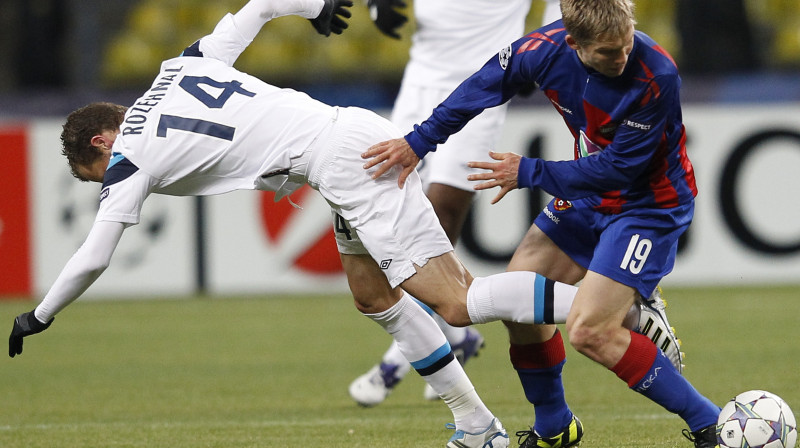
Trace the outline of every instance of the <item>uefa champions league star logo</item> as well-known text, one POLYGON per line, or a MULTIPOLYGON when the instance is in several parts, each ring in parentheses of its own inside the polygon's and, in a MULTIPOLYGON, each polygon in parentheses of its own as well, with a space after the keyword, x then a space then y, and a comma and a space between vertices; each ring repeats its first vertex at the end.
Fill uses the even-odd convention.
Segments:
POLYGON ((512 52, 512 48, 510 44, 508 47, 502 49, 499 53, 499 62, 502 69, 506 71, 512 52))
MULTIPOLYGON (((99 205, 99 191, 96 184, 89 184, 79 183, 70 175, 65 173, 59 178, 56 196, 57 200, 58 222, 58 230, 66 235, 67 240, 77 249, 83 242, 94 221, 99 205)), ((138 228, 127 231, 124 239, 114 254, 114 263, 128 269, 137 267, 143 264, 146 258, 149 248, 163 236, 167 220, 167 207, 155 197, 151 197, 142 215, 138 228)))

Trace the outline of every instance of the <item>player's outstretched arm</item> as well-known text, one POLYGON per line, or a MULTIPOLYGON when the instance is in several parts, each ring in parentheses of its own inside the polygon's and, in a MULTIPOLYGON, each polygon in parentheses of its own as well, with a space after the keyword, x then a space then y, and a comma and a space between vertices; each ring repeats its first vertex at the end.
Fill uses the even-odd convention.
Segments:
POLYGON ((109 264, 112 255, 121 237, 125 227, 123 223, 108 221, 97 221, 93 226, 83 244, 67 263, 54 283, 42 301, 34 311, 22 314, 15 319, 13 328, 9 340, 9 356, 14 357, 22 352, 23 338, 38 333, 47 329, 57 313, 77 299, 104 271, 109 264))
POLYGON ((324 0, 325 3, 320 14, 315 18, 309 19, 317 32, 328 37, 331 33, 340 34, 349 26, 345 19, 351 18, 351 13, 348 8, 353 6, 352 0, 324 0))
POLYGON ((368 170, 380 164, 371 177, 377 179, 395 166, 400 166, 402 170, 398 179, 398 186, 402 189, 408 176, 412 173, 420 160, 411 148, 407 141, 403 138, 399 138, 382 142, 372 146, 368 150, 362 154, 362 159, 370 159, 364 164, 363 168, 368 170))
POLYGON ((485 181, 475 186, 474 190, 483 190, 496 187, 501 187, 500 191, 490 203, 494 204, 498 202, 510 191, 518 188, 518 176, 521 156, 513 153, 498 153, 489 151, 490 157, 499 162, 480 162, 474 161, 468 163, 468 167, 489 170, 486 172, 468 175, 468 180, 475 181, 485 181))
POLYGON ((371 19, 382 33, 394 39, 400 39, 401 36, 396 31, 408 21, 407 16, 399 12, 398 9, 404 9, 408 5, 402 0, 368 0, 368 6, 371 19))

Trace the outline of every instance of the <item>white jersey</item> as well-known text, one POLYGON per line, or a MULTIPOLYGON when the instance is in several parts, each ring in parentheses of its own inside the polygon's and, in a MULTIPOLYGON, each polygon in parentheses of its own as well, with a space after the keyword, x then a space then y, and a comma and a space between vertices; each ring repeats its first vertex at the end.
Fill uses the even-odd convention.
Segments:
POLYGON ((410 58, 404 73, 404 81, 432 87, 450 88, 458 84, 480 68, 492 55, 522 36, 531 0, 424 0, 414 2, 414 11, 417 29, 412 39, 410 58))
POLYGON ((286 175, 270 176, 292 167, 292 160, 299 158, 331 124, 338 109, 315 100, 302 92, 275 87, 230 66, 249 43, 237 30, 232 17, 229 13, 219 23, 212 34, 201 39, 194 50, 198 56, 186 55, 165 61, 150 89, 128 109, 113 147, 115 155, 108 169, 119 163, 110 177, 107 172, 96 221, 113 221, 136 225, 143 202, 150 193, 187 196, 220 194, 239 189, 258 189, 276 191, 276 201, 303 185, 289 181, 286 175))
POLYGON ((164 62, 154 86, 128 110, 113 149, 127 158, 139 168, 160 181, 158 188, 160 193, 179 195, 202 195, 223 193, 237 189, 253 189, 260 175, 291 167, 290 159, 303 153, 334 116, 334 108, 312 99, 305 94, 289 89, 280 89, 232 68, 217 60, 200 57, 178 57, 164 62))
POLYGON ((302 154, 335 116, 335 108, 313 99, 304 93, 275 87, 230 66, 248 42, 240 42, 240 46, 230 44, 231 35, 236 36, 231 14, 220 22, 213 34, 201 39, 199 48, 205 57, 182 56, 165 61, 151 88, 128 109, 113 149, 158 181, 154 192, 176 195, 199 195, 218 194, 237 189, 255 189, 261 176, 291 167, 291 159, 302 154), (217 55, 209 57, 206 50, 217 55))
POLYGON ((321 0, 276 1, 277 5, 248 3, 241 23, 228 14, 211 34, 185 50, 183 57, 165 61, 152 87, 128 110, 112 148, 114 152, 105 171, 97 216, 85 242, 68 262, 34 314, 40 322, 46 322, 85 291, 107 266, 125 227, 138 223, 143 202, 152 193, 192 196, 223 193, 236 189, 260 189, 276 191, 276 199, 307 183, 326 199, 336 215, 337 228, 347 233, 340 246, 345 253, 369 254, 379 265, 393 288, 417 272, 429 259, 454 250, 423 192, 417 172, 410 173, 405 189, 397 188, 399 169, 374 180, 375 167, 365 171, 361 154, 374 144, 401 137, 401 132, 385 118, 364 109, 331 107, 293 90, 277 88, 230 67, 266 19, 294 9, 315 16, 322 7, 321 0))

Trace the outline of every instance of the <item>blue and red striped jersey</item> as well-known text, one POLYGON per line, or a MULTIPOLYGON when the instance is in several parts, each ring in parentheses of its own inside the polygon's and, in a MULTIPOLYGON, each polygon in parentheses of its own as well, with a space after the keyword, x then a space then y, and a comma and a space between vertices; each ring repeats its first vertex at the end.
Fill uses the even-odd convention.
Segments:
POLYGON ((519 168, 518 187, 540 188, 552 195, 566 200, 585 199, 599 212, 618 213, 636 207, 670 208, 691 202, 697 193, 692 165, 686 154, 686 138, 679 99, 680 79, 676 65, 668 53, 647 35, 638 31, 634 35, 634 45, 623 73, 617 77, 607 77, 584 65, 565 41, 566 32, 560 20, 524 36, 499 53, 453 91, 451 95, 434 110, 430 118, 418 125, 405 137, 417 155, 423 157, 483 110, 506 102, 522 89, 533 85, 543 92, 561 115, 575 139, 573 160, 557 161, 523 158, 519 168))

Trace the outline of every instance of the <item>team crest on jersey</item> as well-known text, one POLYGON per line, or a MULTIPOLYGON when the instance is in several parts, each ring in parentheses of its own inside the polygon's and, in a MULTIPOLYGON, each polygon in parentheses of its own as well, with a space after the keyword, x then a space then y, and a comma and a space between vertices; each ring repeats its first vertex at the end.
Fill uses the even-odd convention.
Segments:
POLYGON ((573 206, 572 205, 570 201, 561 199, 559 198, 555 198, 553 202, 553 208, 557 211, 563 211, 568 209, 573 206))
POLYGON ((509 62, 512 52, 511 44, 501 50, 498 55, 501 68, 505 71, 508 66, 509 62))

